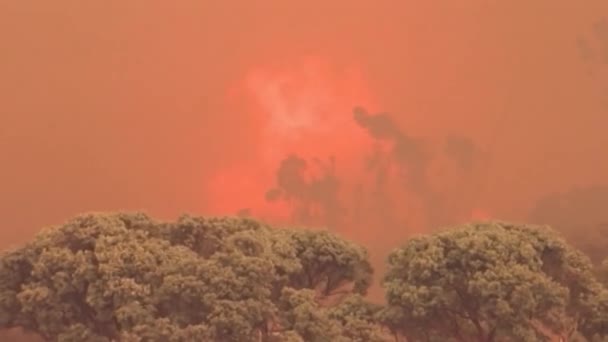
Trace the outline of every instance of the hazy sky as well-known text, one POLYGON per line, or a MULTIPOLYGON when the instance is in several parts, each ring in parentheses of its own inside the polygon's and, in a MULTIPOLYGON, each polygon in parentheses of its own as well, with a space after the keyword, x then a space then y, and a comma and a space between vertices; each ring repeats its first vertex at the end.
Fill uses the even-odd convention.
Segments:
MULTIPOLYGON (((350 108, 359 105, 374 106, 373 111, 388 112, 406 134, 438 142, 449 135, 466 136, 491 155, 486 169, 478 175, 476 203, 499 218, 519 219, 540 196, 575 186, 608 183, 608 158, 604 157, 608 139, 608 64, 592 59, 586 64, 580 43, 598 53, 608 53, 592 27, 608 14, 608 2, 603 0, 571 1, 442 1, 311 1, 149 1, 1 0, 0 5, 0 213, 0 248, 23 242, 43 226, 59 223, 80 212, 96 210, 145 210, 157 217, 172 218, 183 212, 213 213, 208 179, 230 169, 245 177, 263 164, 257 163, 277 140, 262 142, 262 112, 267 107, 294 106, 303 118, 318 105, 351 118, 350 108), (291 78, 296 92, 306 94, 305 105, 270 101, 273 81, 282 77, 291 78), (309 58, 320 61, 309 80, 304 76, 309 58), (263 90, 266 107, 252 105, 257 90, 263 90), (262 85, 244 86, 258 72, 262 85)), ((331 128, 338 141, 349 141, 338 119, 331 128)), ((322 124, 329 117, 319 116, 311 124, 322 124)), ((306 135, 295 146, 303 148, 306 135)))

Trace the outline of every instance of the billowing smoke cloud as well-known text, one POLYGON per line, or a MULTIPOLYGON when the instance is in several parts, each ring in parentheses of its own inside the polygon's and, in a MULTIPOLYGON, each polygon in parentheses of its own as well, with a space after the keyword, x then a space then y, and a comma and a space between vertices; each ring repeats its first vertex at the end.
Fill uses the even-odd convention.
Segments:
POLYGON ((320 224, 342 230, 361 230, 366 225, 382 226, 397 229, 401 228, 406 233, 451 224, 470 219, 470 213, 475 210, 473 201, 466 201, 474 190, 473 182, 483 163, 483 154, 471 139, 458 136, 450 136, 441 144, 439 149, 433 150, 431 141, 410 134, 396 123, 388 113, 371 114, 362 107, 355 107, 352 112, 352 119, 359 129, 363 130, 369 138, 366 148, 356 148, 351 151, 359 162, 356 166, 362 170, 349 170, 340 174, 336 172, 338 156, 325 162, 315 157, 309 161, 295 154, 291 154, 281 161, 275 173, 275 184, 264 195, 269 203, 283 202, 288 204, 291 211, 290 217, 297 223, 320 224), (452 173, 452 179, 464 186, 442 187, 442 182, 433 181, 432 177, 442 177, 431 172, 438 164, 444 173, 452 173), (465 188, 470 194, 462 193, 465 188))
POLYGON ((430 158, 424 150, 424 145, 423 140, 414 138, 409 136, 398 127, 388 114, 384 113, 373 115, 368 114, 366 110, 360 107, 355 107, 353 116, 358 125, 367 130, 371 137, 377 141, 381 142, 386 141, 391 143, 391 156, 398 166, 405 186, 418 195, 422 195, 427 193, 429 187, 426 179, 430 158))
POLYGON ((250 152, 249 156, 217 171, 206 187, 206 197, 210 199, 206 209, 212 214, 248 214, 274 222, 339 226, 345 226, 340 220, 346 216, 341 211, 352 207, 343 203, 344 199, 351 199, 354 186, 351 182, 361 177, 355 172, 360 169, 362 155, 369 144, 369 139, 364 131, 359 128, 349 115, 352 109, 352 103, 362 103, 373 108, 375 102, 359 68, 354 64, 338 67, 318 57, 307 57, 273 66, 269 65, 251 70, 235 88, 233 101, 245 105, 237 110, 246 112, 251 119, 249 124, 255 137, 247 147, 250 152))
POLYGON ((290 155, 281 162, 276 174, 276 187, 266 192, 266 200, 272 202, 282 200, 289 203, 292 211, 292 220, 303 224, 314 225, 320 224, 336 227, 339 223, 340 216, 343 212, 343 208, 338 197, 339 182, 335 174, 335 159, 330 159, 329 164, 315 158, 313 161, 319 172, 319 175, 307 176, 309 166, 307 161, 296 155, 290 155))
POLYGON ((243 95, 252 98, 251 115, 259 125, 256 143, 247 147, 251 150, 250 158, 220 170, 207 189, 210 201, 209 210, 215 214, 233 214, 258 217, 275 223, 326 227, 343 233, 352 238, 368 241, 373 238, 379 248, 394 244, 396 239, 404 239, 414 233, 470 220, 476 209, 475 193, 484 165, 484 154, 472 139, 464 136, 452 135, 439 140, 421 136, 387 112, 377 112, 378 104, 356 65, 341 70, 318 58, 297 62, 284 68, 258 68, 243 83, 243 95), (389 235, 377 234, 379 229, 396 233, 389 235))
POLYGON ((598 263, 608 256, 608 252, 605 247, 608 243, 608 185, 593 185, 584 187, 576 187, 565 192, 549 194, 539 200, 529 214, 529 220, 534 223, 547 224, 564 234, 571 243, 591 257, 594 262, 598 263))
POLYGON ((450 158, 455 161, 458 167, 467 174, 470 174, 475 171, 475 168, 479 166, 478 164, 483 156, 483 153, 470 138, 458 136, 449 136, 444 145, 444 153, 450 158))

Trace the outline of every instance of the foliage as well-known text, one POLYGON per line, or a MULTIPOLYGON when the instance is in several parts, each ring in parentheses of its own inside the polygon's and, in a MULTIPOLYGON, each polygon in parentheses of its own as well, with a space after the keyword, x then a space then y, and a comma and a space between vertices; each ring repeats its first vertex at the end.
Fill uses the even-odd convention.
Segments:
POLYGON ((289 285, 295 288, 303 288, 318 289, 321 296, 330 296, 335 295, 349 286, 347 293, 354 292, 360 294, 365 294, 371 283, 373 271, 365 249, 349 241, 341 239, 336 236, 325 231, 292 230, 284 232, 294 244, 296 257, 300 262, 301 268, 290 277, 289 285))
POLYGON ((409 341, 540 341, 552 336, 561 336, 571 341, 608 341, 608 291, 602 283, 608 276, 608 260, 598 274, 604 278, 596 279, 588 258, 571 247, 548 227, 492 222, 468 224, 430 235, 414 238, 390 254, 384 283, 387 305, 370 304, 364 297, 371 283, 372 269, 365 249, 328 232, 302 229, 277 229, 248 218, 211 218, 184 216, 173 222, 159 222, 143 214, 83 214, 62 225, 44 230, 32 242, 0 256, 0 328, 20 328, 37 334, 48 341, 185 341, 342 342, 387 341, 388 329, 397 339, 404 335, 409 341))
MULTIPOLYGON (((587 300, 580 313, 581 319, 579 329, 582 335, 587 337, 589 341, 608 341, 608 290, 603 286, 598 285, 594 288, 593 295, 588 297, 587 300)), ((604 261, 602 264, 601 275, 602 276, 601 280, 605 282, 607 278, 608 261, 604 261)))
POLYGON ((492 341, 505 339, 521 341, 533 341, 546 340, 549 334, 569 335, 581 320, 579 316, 594 300, 598 286, 592 275, 590 263, 587 258, 572 248, 548 228, 495 222, 464 225, 430 236, 414 238, 403 247, 392 252, 389 258, 389 267, 384 282, 388 305, 380 314, 382 321, 396 333, 406 335, 409 341, 447 341, 451 339, 461 341, 492 341))
POLYGON ((0 261, 0 326, 4 328, 21 327, 52 341, 160 341, 192 341, 196 340, 239 341, 277 340, 286 341, 338 341, 345 336, 349 321, 321 306, 318 300, 346 287, 347 292, 365 293, 370 283, 372 271, 363 248, 325 232, 271 228, 251 219, 241 218, 208 218, 184 216, 175 222, 157 222, 144 214, 82 214, 63 225, 45 230, 24 247, 4 253, 0 261))
POLYGON ((386 340, 386 333, 378 326, 376 317, 383 306, 373 304, 368 302, 360 295, 352 295, 347 298, 338 305, 330 309, 328 314, 330 318, 338 321, 344 328, 344 334, 348 341, 361 342, 377 342, 386 340))

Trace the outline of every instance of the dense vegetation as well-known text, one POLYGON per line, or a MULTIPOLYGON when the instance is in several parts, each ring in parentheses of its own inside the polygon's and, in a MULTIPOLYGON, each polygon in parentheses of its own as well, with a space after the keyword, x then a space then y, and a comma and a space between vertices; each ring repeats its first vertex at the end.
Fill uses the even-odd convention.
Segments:
POLYGON ((587 256, 571 247, 555 232, 545 227, 492 222, 464 225, 430 235, 413 238, 389 255, 387 273, 381 277, 387 304, 377 305, 366 301, 365 294, 371 284, 373 271, 364 248, 324 231, 273 228, 248 218, 208 218, 184 216, 175 222, 158 222, 144 214, 84 214, 60 226, 45 230, 26 246, 4 253, 0 259, 0 326, 5 329, 18 327, 52 341, 387 341, 538 341, 561 335, 565 340, 600 341, 608 334, 608 294, 587 256))

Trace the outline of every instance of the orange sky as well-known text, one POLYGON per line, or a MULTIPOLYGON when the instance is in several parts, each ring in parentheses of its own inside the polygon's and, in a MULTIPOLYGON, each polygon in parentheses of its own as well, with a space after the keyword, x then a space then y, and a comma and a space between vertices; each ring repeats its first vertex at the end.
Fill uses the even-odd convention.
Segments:
MULTIPOLYGON (((519 219, 541 195, 579 185, 608 183, 608 159, 604 157, 608 143, 607 64, 585 65, 576 43, 579 37, 591 37, 593 23, 608 15, 608 1, 598 0, 581 2, 563 1, 352 1, 184 1, 175 2, 142 0, 89 2, 61 0, 42 2, 8 0, 0 2, 0 213, 0 247, 22 243, 44 225, 59 223, 80 212, 95 210, 143 210, 163 218, 173 218, 182 212, 210 213, 209 178, 227 169, 258 168, 252 150, 260 151, 260 122, 246 96, 234 96, 251 71, 283 69, 284 74, 296 73, 301 59, 312 55, 332 65, 321 83, 338 88, 351 78, 338 74, 353 65, 362 75, 364 92, 379 110, 388 112, 408 134, 437 141, 451 134, 468 136, 491 155, 489 167, 480 177, 475 201, 499 218, 519 219)), ((338 109, 349 108, 353 95, 341 95, 338 109)))

